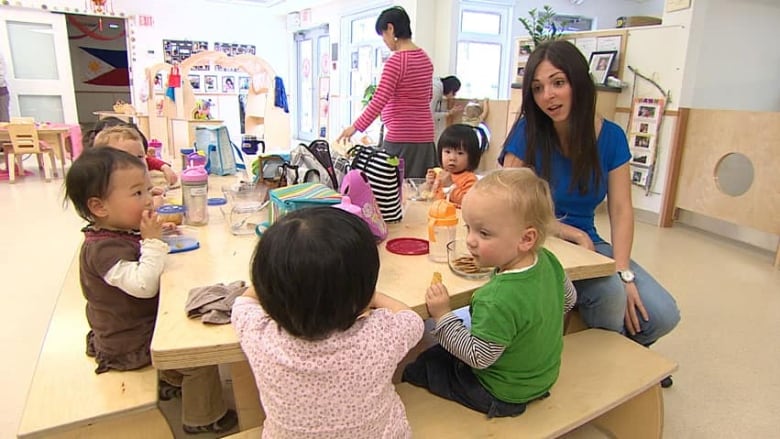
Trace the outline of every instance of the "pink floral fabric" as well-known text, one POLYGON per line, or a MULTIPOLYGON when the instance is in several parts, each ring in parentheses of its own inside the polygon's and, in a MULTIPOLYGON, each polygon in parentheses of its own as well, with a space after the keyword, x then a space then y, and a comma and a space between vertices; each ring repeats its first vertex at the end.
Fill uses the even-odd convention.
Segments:
POLYGON ((391 380, 398 363, 422 337, 424 328, 422 319, 412 311, 391 312, 385 309, 377 309, 357 321, 351 328, 320 341, 307 341, 289 335, 270 318, 256 301, 245 297, 238 297, 233 305, 232 320, 242 348, 248 359, 260 392, 260 398, 267 416, 263 430, 263 438, 325 439, 330 438, 410 438, 411 434, 404 408, 391 380))

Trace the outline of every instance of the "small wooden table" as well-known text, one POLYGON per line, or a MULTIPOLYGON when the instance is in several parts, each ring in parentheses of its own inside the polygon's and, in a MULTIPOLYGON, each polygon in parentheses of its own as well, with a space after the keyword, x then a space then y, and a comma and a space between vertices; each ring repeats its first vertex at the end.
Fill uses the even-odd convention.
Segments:
MULTIPOLYGON (((232 363, 233 386, 242 430, 259 424, 257 393, 252 375, 231 325, 208 326, 195 319, 187 319, 184 307, 189 290, 195 287, 238 280, 249 280, 249 264, 256 242, 255 236, 232 236, 223 218, 215 218, 212 211, 209 225, 197 230, 201 246, 198 250, 169 256, 161 281, 159 310, 151 350, 153 364, 159 369, 168 369, 232 363)), ((467 280, 453 274, 445 263, 434 263, 425 256, 400 256, 388 252, 383 242, 379 245, 380 269, 377 290, 407 304, 424 317, 428 316, 425 304, 425 293, 433 271, 440 271, 450 293, 453 308, 467 305, 474 290, 484 284, 487 280, 467 280)), ((572 280, 606 276, 615 273, 614 260, 556 238, 549 238, 546 245, 558 258, 572 280)), ((400 236, 427 238, 427 203, 411 202, 403 222, 389 225, 389 239, 400 236)))
MULTIPOLYGON (((66 151, 70 151, 71 159, 75 159, 81 152, 81 144, 80 129, 78 125, 68 124, 44 124, 37 127, 38 136, 40 141, 44 141, 51 146, 56 157, 60 162, 63 177, 65 174, 65 163, 66 151), (78 135, 74 135, 74 131, 78 131, 78 135)), ((0 124, 0 146, 3 143, 10 143, 10 137, 7 127, 8 123, 0 124)))

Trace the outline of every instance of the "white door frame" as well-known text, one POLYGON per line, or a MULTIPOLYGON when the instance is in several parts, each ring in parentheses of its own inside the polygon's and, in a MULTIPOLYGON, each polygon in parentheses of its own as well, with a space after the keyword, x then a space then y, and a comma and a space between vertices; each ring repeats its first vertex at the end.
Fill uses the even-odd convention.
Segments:
POLYGON ((61 96, 64 123, 78 123, 69 47, 65 15, 50 12, 24 8, 2 7, 3 14, 0 23, 0 51, 2 51, 6 66, 6 79, 10 94, 10 116, 21 116, 18 101, 18 95, 61 96), (7 22, 21 22, 51 25, 53 33, 53 38, 58 74, 58 79, 44 80, 19 79, 15 77, 13 60, 7 22))

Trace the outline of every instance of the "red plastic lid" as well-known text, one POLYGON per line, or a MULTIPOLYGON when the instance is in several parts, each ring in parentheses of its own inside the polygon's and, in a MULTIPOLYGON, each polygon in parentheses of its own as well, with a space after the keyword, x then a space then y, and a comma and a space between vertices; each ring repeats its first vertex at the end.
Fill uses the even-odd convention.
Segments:
POLYGON ((389 252, 401 255, 423 255, 429 253, 429 245, 428 241, 422 239, 405 237, 406 238, 398 238, 390 240, 386 244, 386 248, 389 252))

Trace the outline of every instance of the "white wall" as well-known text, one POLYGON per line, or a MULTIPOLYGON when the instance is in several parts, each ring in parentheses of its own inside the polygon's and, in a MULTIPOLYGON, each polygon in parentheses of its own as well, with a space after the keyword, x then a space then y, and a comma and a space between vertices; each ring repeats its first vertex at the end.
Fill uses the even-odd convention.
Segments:
MULTIPOLYGON (((135 0, 113 0, 108 3, 116 15, 122 14, 128 17, 129 38, 130 42, 128 49, 131 53, 132 79, 134 85, 134 103, 139 106, 139 85, 144 82, 144 67, 163 61, 162 39, 207 41, 211 43, 218 41, 257 45, 257 55, 267 60, 284 80, 288 83, 287 54, 286 46, 274 43, 284 31, 285 23, 283 15, 269 13, 268 8, 246 4, 234 5, 222 2, 203 0, 190 0, 184 3, 177 1, 135 0), (152 27, 138 27, 133 18, 137 15, 151 15, 155 21, 152 27)), ((85 2, 81 0, 51 0, 46 3, 49 10, 63 12, 75 12, 84 13, 85 2)), ((20 1, 21 5, 39 9, 41 5, 28 1, 20 1)))
POLYGON ((687 64, 681 105, 694 108, 725 109, 751 111, 780 111, 780 88, 777 83, 780 76, 780 51, 777 46, 777 26, 780 21, 780 0, 743 0, 736 2, 729 0, 697 1, 694 8, 690 46, 691 55, 687 64))

